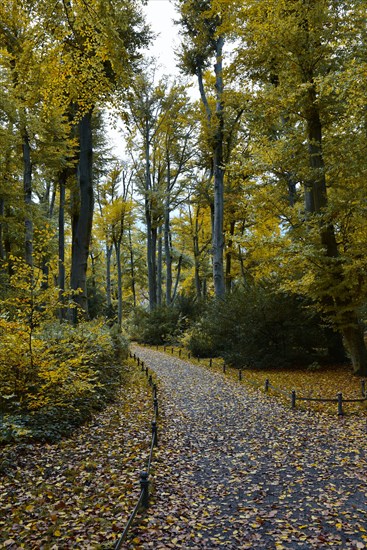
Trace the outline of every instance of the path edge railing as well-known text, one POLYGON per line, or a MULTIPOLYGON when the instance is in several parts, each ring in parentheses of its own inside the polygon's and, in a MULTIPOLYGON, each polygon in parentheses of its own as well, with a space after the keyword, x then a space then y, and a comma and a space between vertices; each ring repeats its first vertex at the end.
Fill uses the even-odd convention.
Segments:
POLYGON ((152 423, 151 421, 152 431, 150 450, 146 470, 140 472, 140 494, 133 510, 130 515, 126 524, 124 530, 114 546, 114 550, 120 550, 124 541, 126 540, 128 533, 140 509, 147 509, 149 505, 149 486, 150 484, 149 477, 153 459, 154 448, 158 445, 158 430, 157 428, 158 410, 157 384, 153 382, 153 378, 149 371, 149 370, 136 354, 130 352, 130 356, 141 368, 141 372, 145 374, 148 379, 149 384, 152 388, 154 413, 152 423))
MULTIPOLYGON (((337 403, 337 413, 338 417, 344 416, 343 403, 360 403, 367 402, 366 383, 365 379, 361 379, 361 390, 362 398, 345 398, 341 392, 338 392, 335 398, 316 398, 299 396, 295 390, 289 391, 282 390, 282 389, 272 385, 268 379, 265 379, 264 391, 267 392, 271 389, 276 392, 290 399, 291 407, 292 410, 296 409, 296 401, 310 401, 323 403, 330 402, 337 403)), ((238 373, 238 377, 239 381, 244 381, 257 387, 260 388, 261 384, 243 376, 243 372, 247 369, 243 367, 239 369, 235 369, 238 373)), ((163 352, 168 353, 169 347, 173 356, 174 352, 174 346, 163 345, 163 352)), ((223 361, 222 368, 224 375, 230 367, 223 361)), ((179 358, 182 358, 182 349, 178 347, 178 354, 179 358)), ((214 362, 212 358, 209 358, 209 367, 213 366, 214 362)), ((190 352, 187 352, 187 359, 190 360, 192 359, 190 352)), ((196 357, 197 361, 200 362, 200 357, 196 357)), ((158 346, 155 347, 158 351, 158 346)))

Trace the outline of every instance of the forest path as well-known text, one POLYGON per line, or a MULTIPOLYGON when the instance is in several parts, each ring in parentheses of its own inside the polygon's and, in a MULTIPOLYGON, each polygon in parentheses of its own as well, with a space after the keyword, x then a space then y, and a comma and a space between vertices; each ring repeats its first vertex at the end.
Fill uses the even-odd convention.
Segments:
POLYGON ((289 409, 273 399, 221 374, 151 349, 134 346, 133 351, 158 376, 159 402, 164 411, 164 428, 159 431, 159 449, 154 462, 152 482, 153 490, 152 503, 141 523, 135 527, 126 548, 197 548, 266 549, 367 548, 366 512, 366 419, 354 417, 342 419, 289 409))

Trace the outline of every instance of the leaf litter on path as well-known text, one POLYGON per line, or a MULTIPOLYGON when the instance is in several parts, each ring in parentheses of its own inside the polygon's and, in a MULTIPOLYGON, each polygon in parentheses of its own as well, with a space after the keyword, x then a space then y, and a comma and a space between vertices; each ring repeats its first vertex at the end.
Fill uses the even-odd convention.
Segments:
MULTIPOLYGON (((155 452, 151 482, 151 505, 134 527, 124 547, 133 549, 206 548, 259 549, 366 548, 366 489, 365 418, 347 418, 342 420, 288 409, 265 395, 197 366, 142 348, 136 348, 136 352, 159 377, 159 402, 165 418, 158 418, 160 448, 155 452)), ((56 445, 21 445, 14 450, 14 465, 0 482, 0 548, 52 549, 113 549, 139 494, 139 473, 144 466, 150 442, 151 390, 137 371, 134 380, 121 394, 121 399, 68 439, 56 445)))
POLYGON ((299 410, 293 411, 267 396, 216 373, 192 364, 143 347, 135 347, 134 351, 157 375, 160 382, 160 406, 165 412, 164 430, 160 435, 161 447, 157 455, 152 478, 153 495, 151 505, 139 524, 135 526, 124 548, 143 549, 186 548, 209 549, 221 548, 242 549, 299 549, 328 548, 352 549, 367 548, 366 518, 366 418, 362 416, 341 419, 299 410))

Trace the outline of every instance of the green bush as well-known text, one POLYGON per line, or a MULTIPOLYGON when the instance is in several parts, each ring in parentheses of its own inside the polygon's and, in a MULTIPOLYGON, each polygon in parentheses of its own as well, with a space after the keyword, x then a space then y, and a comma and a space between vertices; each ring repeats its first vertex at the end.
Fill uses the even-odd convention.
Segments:
POLYGON ((194 354, 209 356, 213 354, 221 356, 229 363, 237 367, 254 367, 259 368, 295 366, 309 364, 316 360, 324 353, 326 346, 325 336, 320 319, 314 310, 300 297, 278 292, 259 286, 255 286, 245 289, 238 289, 223 300, 215 300, 210 306, 206 315, 196 326, 192 333, 189 346, 194 354))
POLYGON ((130 328, 130 337, 136 341, 152 345, 159 345, 176 342, 182 330, 184 324, 179 312, 175 307, 159 306, 150 312, 140 309, 136 309, 133 316, 130 328))
POLYGON ((178 295, 173 305, 174 308, 178 313, 180 317, 185 323, 186 326, 189 327, 195 322, 199 320, 204 314, 206 309, 206 301, 198 299, 195 295, 186 293, 178 294, 178 295))
POLYGON ((199 357, 211 357, 215 356, 216 352, 216 346, 213 339, 211 332, 205 322, 201 321, 196 324, 194 328, 188 334, 183 341, 194 356, 199 357))
POLYGON ((150 312, 142 308, 137 308, 134 310, 129 323, 129 334, 131 339, 136 341, 153 345, 158 345, 176 343, 180 340, 185 332, 189 330, 193 323, 197 321, 203 313, 205 305, 204 302, 198 301, 194 296, 187 294, 178 295, 174 303, 169 306, 164 305, 156 307, 153 311, 150 312))

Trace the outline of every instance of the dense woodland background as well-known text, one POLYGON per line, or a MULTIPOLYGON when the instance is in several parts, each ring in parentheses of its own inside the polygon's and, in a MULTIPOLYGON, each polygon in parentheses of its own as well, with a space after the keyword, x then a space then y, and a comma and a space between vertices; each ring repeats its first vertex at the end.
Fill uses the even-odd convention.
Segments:
POLYGON ((1 409, 7 420, 7 437, 44 424, 44 416, 76 409, 81 417, 111 398, 121 375, 119 360, 127 354, 128 337, 153 344, 181 342, 199 356, 220 355, 236 367, 297 367, 350 362, 355 374, 367 375, 367 355, 364 339, 367 281, 366 179, 367 175, 367 33, 365 3, 361 0, 177 0, 177 29, 182 41, 177 56, 182 78, 158 77, 155 62, 141 54, 154 35, 145 23, 139 0, 3 1, 0 7, 0 379, 1 409), (124 126, 125 157, 116 159, 108 143, 108 127, 121 122, 124 126), (193 100, 189 89, 195 85, 201 99, 193 100))

